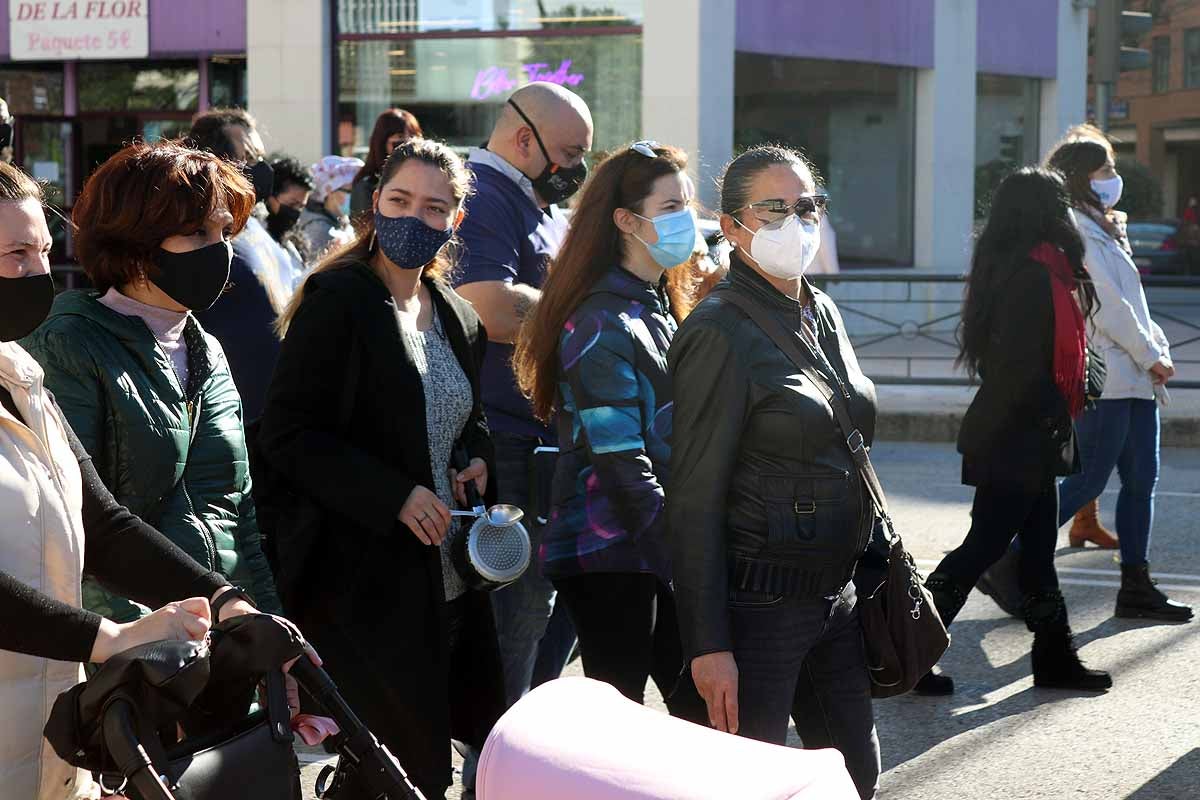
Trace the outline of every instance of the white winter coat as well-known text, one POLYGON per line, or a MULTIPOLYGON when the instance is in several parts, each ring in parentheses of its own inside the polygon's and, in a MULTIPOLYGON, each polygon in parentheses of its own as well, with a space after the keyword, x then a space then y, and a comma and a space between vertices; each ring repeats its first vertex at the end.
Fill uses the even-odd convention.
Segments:
POLYGON ((1149 368, 1161 360, 1170 365, 1169 344, 1163 331, 1151 318, 1139 273, 1130 256, 1097 222, 1084 213, 1075 211, 1073 216, 1085 243, 1085 267, 1095 287, 1101 305, 1091 321, 1092 346, 1101 352, 1106 361, 1107 376, 1102 399, 1155 399, 1149 368))

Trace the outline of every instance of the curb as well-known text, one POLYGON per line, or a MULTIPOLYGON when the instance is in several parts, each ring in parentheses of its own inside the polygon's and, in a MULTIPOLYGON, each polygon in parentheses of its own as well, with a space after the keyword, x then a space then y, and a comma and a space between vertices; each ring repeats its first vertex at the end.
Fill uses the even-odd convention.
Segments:
MULTIPOLYGON (((875 438, 881 441, 922 442, 956 442, 963 414, 947 413, 884 412, 878 416, 875 438)), ((1200 418, 1162 416, 1161 447, 1200 448, 1200 418)))

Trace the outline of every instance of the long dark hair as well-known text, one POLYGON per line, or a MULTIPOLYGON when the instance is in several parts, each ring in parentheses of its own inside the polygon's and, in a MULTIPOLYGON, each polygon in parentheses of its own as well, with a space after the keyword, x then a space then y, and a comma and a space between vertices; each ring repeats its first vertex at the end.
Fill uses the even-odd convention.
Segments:
POLYGON ((369 149, 364 165, 356 175, 354 182, 379 173, 388 157, 387 142, 390 137, 398 133, 407 139, 423 138, 423 131, 416 117, 410 112, 401 109, 393 108, 381 113, 375 122, 369 144, 369 149))
POLYGON ((1055 171, 1039 167, 1025 167, 1008 176, 996 190, 987 222, 975 245, 958 334, 960 351, 955 364, 965 367, 973 379, 976 375, 990 335, 989 317, 996 297, 1008 276, 1028 259, 1030 251, 1041 242, 1053 243, 1065 252, 1077 282, 1077 295, 1085 317, 1089 317, 1098 306, 1095 290, 1083 266, 1084 242, 1070 215, 1071 200, 1062 176, 1055 171))
MULTIPOLYGON (((558 384, 558 351, 560 334, 567 320, 585 298, 593 285, 622 260, 622 238, 613 221, 614 210, 622 207, 640 214, 657 178, 683 172, 687 169, 687 154, 677 147, 655 146, 656 157, 650 158, 630 148, 620 151, 600 164, 584 188, 580 202, 575 207, 569 231, 543 283, 541 298, 521 329, 512 361, 521 390, 531 399, 534 412, 539 418, 548 419, 552 413, 558 384)), ((676 295, 675 285, 668 281, 668 291, 673 307, 686 302, 686 298, 676 295)))
MULTIPOLYGON (((418 138, 408 140, 395 148, 385 161, 380 176, 378 187, 379 192, 389 183, 403 164, 411 160, 429 164, 439 169, 450 182, 454 202, 461 205, 472 189, 471 174, 456 153, 448 146, 440 142, 418 138)), ((310 273, 309 277, 318 273, 349 267, 359 263, 369 263, 375 247, 375 220, 373 214, 364 214, 355 228, 357 234, 351 241, 330 251, 310 273)), ((424 275, 443 281, 454 267, 456 240, 452 240, 452 246, 444 249, 424 270, 424 275)), ((275 323, 276 331, 281 338, 285 335, 292 319, 303 301, 308 278, 295 292, 289 304, 275 323)))

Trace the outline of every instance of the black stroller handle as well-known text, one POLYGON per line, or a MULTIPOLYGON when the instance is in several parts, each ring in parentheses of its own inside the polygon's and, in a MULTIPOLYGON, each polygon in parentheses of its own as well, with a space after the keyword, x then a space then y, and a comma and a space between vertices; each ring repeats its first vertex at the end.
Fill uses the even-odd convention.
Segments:
MULTIPOLYGON (((116 698, 105 709, 103 720, 103 733, 105 744, 119 771, 145 800, 174 800, 174 796, 157 773, 149 756, 141 745, 133 723, 133 708, 126 699, 116 698)), ((107 787, 119 791, 117 787, 107 787)))
POLYGON ((291 668, 290 673, 313 699, 338 725, 341 731, 336 740, 336 749, 342 761, 328 790, 322 790, 318 796, 336 798, 343 776, 339 775, 348 761, 361 786, 372 800, 427 800, 412 783, 394 756, 376 738, 362 722, 341 696, 335 683, 325 671, 311 662, 307 656, 301 656, 291 668))

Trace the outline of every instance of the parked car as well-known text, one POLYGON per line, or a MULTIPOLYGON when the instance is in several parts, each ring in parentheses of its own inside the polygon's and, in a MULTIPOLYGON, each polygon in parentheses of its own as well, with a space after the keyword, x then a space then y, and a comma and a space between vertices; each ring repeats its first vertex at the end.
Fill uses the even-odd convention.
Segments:
POLYGON ((1183 275, 1192 273, 1198 250, 1194 232, 1186 229, 1184 223, 1174 219, 1131 221, 1127 226, 1127 234, 1132 250, 1133 261, 1142 275, 1155 275, 1168 274, 1183 275))

